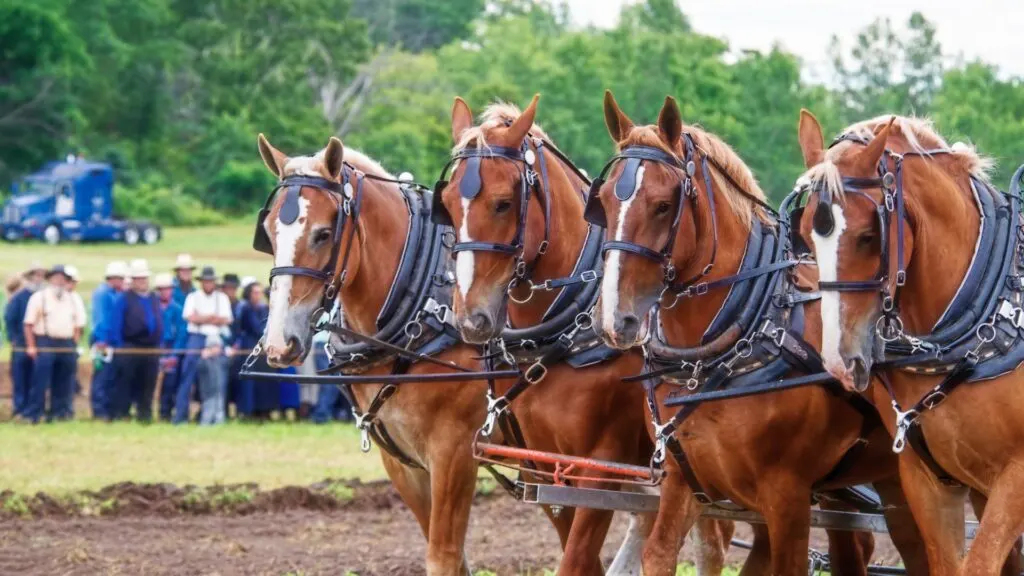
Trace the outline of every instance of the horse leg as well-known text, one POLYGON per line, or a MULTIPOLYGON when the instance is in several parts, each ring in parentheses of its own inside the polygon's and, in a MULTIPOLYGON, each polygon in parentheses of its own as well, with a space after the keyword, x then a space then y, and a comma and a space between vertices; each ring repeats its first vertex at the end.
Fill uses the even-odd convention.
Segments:
POLYGON ((753 536, 752 546, 739 576, 761 576, 769 573, 771 560, 770 539, 767 526, 763 524, 752 524, 753 536))
MULTIPOLYGON (((827 534, 829 545, 829 555, 831 567, 831 575, 836 576, 867 576, 866 568, 874 551, 874 538, 872 534, 864 532, 829 530, 827 534)), ((831 510, 851 512, 858 511, 855 507, 835 502, 822 502, 820 507, 824 510, 831 510)))
POLYGON ((769 534, 771 557, 771 575, 776 576, 805 576, 808 571, 808 559, 810 520, 810 487, 781 475, 774 478, 768 477, 763 479, 758 491, 759 502, 763 504, 761 508, 769 534))
POLYGON ((722 572, 735 527, 732 521, 700 517, 689 533, 693 547, 697 572, 698 576, 719 576, 722 572))
MULTIPOLYGON (((1002 576, 1019 576, 1022 571, 1021 553, 1022 541, 1019 537, 1014 544, 1006 561, 1001 572, 1002 576)), ((985 508, 988 500, 979 492, 974 490, 970 490, 969 497, 976 516, 979 520, 983 518, 985 508)))
POLYGON ((606 572, 607 576, 639 576, 641 572, 641 556, 644 544, 652 529, 656 517, 655 513, 629 513, 629 524, 626 535, 612 563, 606 572))
POLYGON ((922 538, 927 555, 928 573, 934 576, 950 576, 957 573, 960 563, 960 554, 964 547, 964 503, 965 491, 960 488, 944 486, 939 481, 915 454, 908 450, 901 454, 899 460, 899 471, 901 486, 905 497, 922 538))
POLYGON ((600 551, 608 531, 613 515, 613 511, 584 508, 578 508, 575 513, 568 539, 558 571, 558 575, 600 575, 605 572, 600 560, 600 551))
POLYGON ((662 484, 660 504, 655 524, 644 548, 643 557, 643 575, 648 576, 671 576, 675 574, 679 551, 687 533, 700 515, 700 507, 692 492, 683 479, 681 474, 674 462, 666 460, 666 475, 662 484))
POLYGON ((470 443, 460 441, 455 443, 443 442, 433 450, 430 459, 432 473, 430 482, 431 504, 427 556, 427 575, 467 575, 471 574, 465 552, 465 544, 470 512, 476 484, 477 466, 473 458, 470 443))
POLYGON ((906 498, 896 478, 891 478, 873 483, 883 502, 883 512, 889 531, 890 536, 902 559, 908 576, 925 576, 929 575, 927 555, 921 534, 907 504, 906 498))
POLYGON ((966 576, 999 574, 1007 557, 1024 528, 1024 501, 1021 497, 1024 492, 1024 465, 1012 459, 993 482, 986 507, 991 511, 983 516, 974 542, 965 558, 961 574, 966 576))
POLYGON ((429 538, 429 531, 431 508, 430 473, 423 469, 406 466, 381 449, 381 459, 388 476, 402 500, 411 511, 419 524, 425 538, 429 538))

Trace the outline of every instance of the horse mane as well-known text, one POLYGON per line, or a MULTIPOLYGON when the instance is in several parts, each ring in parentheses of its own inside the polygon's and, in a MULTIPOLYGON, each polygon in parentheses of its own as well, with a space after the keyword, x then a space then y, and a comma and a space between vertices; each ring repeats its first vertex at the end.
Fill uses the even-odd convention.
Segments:
MULTIPOLYGON (((521 111, 516 105, 500 101, 496 101, 486 107, 479 117, 479 124, 464 130, 452 151, 453 155, 471 146, 481 148, 487 146, 485 138, 487 132, 515 121, 521 115, 521 111)), ((529 131, 531 135, 545 140, 549 142, 554 143, 539 125, 534 123, 529 131)))
MULTIPOLYGON (((930 150, 948 149, 952 156, 960 160, 963 170, 983 182, 990 183, 990 176, 995 164, 994 159, 979 154, 974 146, 961 142, 956 142, 951 146, 935 129, 932 121, 927 118, 896 116, 893 122, 894 131, 890 137, 901 136, 910 150, 919 154, 928 155, 930 150)), ((855 142, 842 141, 827 150, 823 161, 805 172, 798 181, 812 184, 818 186, 823 185, 834 197, 841 198, 845 192, 836 162, 855 142)), ((874 140, 876 130, 889 123, 893 115, 882 115, 877 117, 852 124, 842 131, 842 135, 850 135, 866 141, 874 140)))
MULTIPOLYGON (((766 223, 770 221, 763 208, 750 198, 750 196, 766 202, 766 196, 750 169, 733 149, 719 137, 695 125, 683 125, 683 133, 692 136, 695 146, 712 160, 716 169, 712 170, 712 177, 719 189, 723 191, 726 200, 730 208, 740 219, 744 226, 749 229, 753 217, 756 216, 766 223), (742 188, 738 189, 731 184, 730 180, 742 188), (719 169, 725 174, 725 178, 719 173, 719 169)), ((618 146, 619 151, 626 147, 635 145, 655 147, 675 156, 679 156, 679 151, 673 149, 663 142, 655 126, 635 126, 618 146)))
MULTIPOLYGON (((299 156, 290 158, 282 170, 282 177, 293 175, 314 176, 323 176, 323 162, 325 149, 321 150, 312 156, 299 156)), ((360 151, 345 146, 343 153, 344 161, 353 167, 365 173, 388 178, 395 178, 381 164, 360 151)))

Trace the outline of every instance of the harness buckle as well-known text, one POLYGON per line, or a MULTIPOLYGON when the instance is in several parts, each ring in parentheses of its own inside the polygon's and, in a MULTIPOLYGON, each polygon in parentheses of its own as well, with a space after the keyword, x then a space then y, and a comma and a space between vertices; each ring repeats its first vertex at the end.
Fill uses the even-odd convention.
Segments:
POLYGON ((898 270, 896 274, 895 282, 896 286, 901 287, 905 285, 906 281, 906 270, 898 270))
POLYGON ((892 171, 887 171, 882 177, 882 184, 884 188, 888 191, 892 190, 895 183, 895 176, 892 171))
POLYGON ((528 185, 533 186, 537 183, 537 173, 531 169, 527 169, 525 172, 526 182, 527 180, 528 185))
POLYGON ((921 404, 927 409, 929 410, 933 409, 943 402, 947 398, 947 394, 943 391, 937 388, 936 388, 931 391, 921 400, 921 404))
POLYGON ((360 450, 365 453, 370 451, 372 445, 369 433, 369 429, 375 418, 375 414, 371 413, 363 413, 355 416, 355 427, 360 430, 360 450))
POLYGON ((589 283, 597 280, 599 276, 597 270, 585 270, 580 274, 580 278, 583 283, 589 283))
POLYGON ((705 294, 709 291, 709 287, 707 282, 702 282, 689 287, 684 291, 683 295, 687 297, 701 296, 705 294))
POLYGON ((884 294, 882 298, 882 310, 887 313, 893 311, 894 307, 894 300, 890 294, 884 294))
POLYGON ((549 247, 549 241, 547 240, 543 240, 540 244, 538 248, 538 256, 545 255, 549 247))
POLYGON ((888 190, 884 196, 884 200, 885 206, 886 211, 891 213, 895 211, 895 201, 894 197, 888 190))
POLYGON ((669 283, 673 282, 676 278, 677 272, 675 266, 670 262, 666 262, 664 268, 663 277, 665 283, 669 283))
POLYGON ((664 424, 660 424, 654 421, 655 448, 652 457, 652 461, 656 464, 660 465, 664 462, 668 436, 674 431, 669 429, 673 427, 671 421, 664 424), (669 435, 665 434, 665 430, 669 430, 669 435))
POLYGON ((901 411, 895 401, 892 402, 893 408, 896 413, 896 422, 897 426, 892 447, 892 451, 897 454, 902 453, 906 446, 906 436, 909 429, 917 420, 919 414, 916 410, 912 408, 906 411, 901 411))
MULTIPOLYGON (((523 374, 523 378, 531 385, 538 384, 545 379, 549 369, 539 360, 536 360, 523 374)), ((560 338, 565 335, 563 334, 560 338)))

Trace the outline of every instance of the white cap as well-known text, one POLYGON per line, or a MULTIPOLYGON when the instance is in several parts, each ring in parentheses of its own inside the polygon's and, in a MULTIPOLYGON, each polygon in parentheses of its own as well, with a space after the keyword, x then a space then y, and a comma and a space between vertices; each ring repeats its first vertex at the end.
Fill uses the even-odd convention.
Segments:
POLYGON ((240 288, 243 290, 250 285, 256 283, 257 279, 252 276, 244 276, 241 280, 240 284, 240 288))
POLYGON ((144 259, 134 259, 129 266, 129 274, 131 278, 150 278, 151 273, 148 267, 148 262, 144 259))
POLYGON ((173 276, 169 273, 158 273, 155 277, 154 284, 154 288, 158 289, 165 288, 173 288, 173 276))
POLYGON ((192 258, 190 254, 184 253, 178 255, 173 270, 188 269, 195 269, 196 267, 192 258))
POLYGON ((124 261, 112 261, 106 266, 105 278, 113 278, 111 277, 123 278, 127 277, 128 267, 124 261))
POLYGON ((80 282, 80 276, 77 267, 68 264, 65 268, 65 272, 66 274, 72 282, 80 282))

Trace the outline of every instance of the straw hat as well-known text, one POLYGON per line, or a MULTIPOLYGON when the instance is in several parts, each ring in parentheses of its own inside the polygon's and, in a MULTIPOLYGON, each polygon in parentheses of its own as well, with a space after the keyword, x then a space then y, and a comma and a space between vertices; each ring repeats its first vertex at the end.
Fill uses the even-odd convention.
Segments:
POLYGON ((155 276, 154 285, 154 289, 173 288, 173 278, 171 274, 167 273, 159 273, 155 276))
POLYGON ((105 277, 106 279, 115 278, 123 278, 127 277, 128 271, 128 265, 123 261, 112 261, 106 266, 105 277))
POLYGON ((77 267, 70 265, 66 265, 65 270, 66 274, 72 282, 80 282, 80 276, 77 267))
POLYGON ((186 253, 178 254, 175 265, 173 269, 176 271, 182 269, 189 269, 194 270, 196 266, 191 255, 186 253))
POLYGON ((130 263, 129 270, 129 276, 132 278, 149 278, 151 275, 146 259, 135 259, 130 263))

